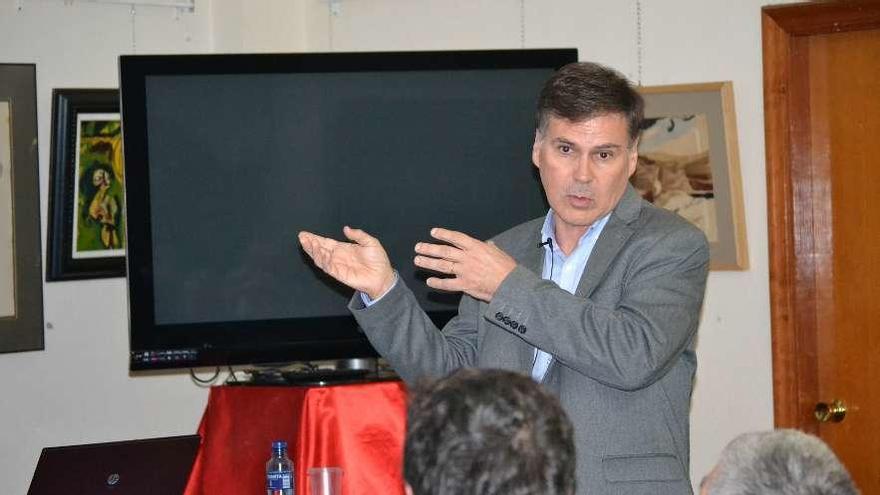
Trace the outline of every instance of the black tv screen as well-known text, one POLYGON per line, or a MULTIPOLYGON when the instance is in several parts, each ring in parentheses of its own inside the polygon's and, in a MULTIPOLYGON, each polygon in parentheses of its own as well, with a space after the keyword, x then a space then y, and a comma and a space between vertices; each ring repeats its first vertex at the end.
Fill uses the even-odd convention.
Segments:
POLYGON ((125 168, 131 369, 175 368, 369 357, 376 355, 345 306, 353 292, 320 273, 301 250, 295 237, 302 229, 341 239, 343 224, 363 228, 381 240, 400 275, 439 326, 454 315, 460 295, 433 291, 423 283, 427 275, 412 265, 413 245, 429 238, 429 228, 442 225, 485 240, 511 226, 544 214, 547 207, 531 158, 536 97, 544 81, 556 69, 577 59, 576 49, 489 51, 302 54, 121 56, 119 60, 125 168))

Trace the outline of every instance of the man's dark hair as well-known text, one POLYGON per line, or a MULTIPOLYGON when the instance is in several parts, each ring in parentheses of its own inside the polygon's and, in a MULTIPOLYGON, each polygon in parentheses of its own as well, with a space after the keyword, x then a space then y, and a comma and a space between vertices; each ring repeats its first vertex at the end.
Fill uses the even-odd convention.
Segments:
POLYGON ((622 114, 627 121, 630 144, 634 143, 639 135, 644 113, 644 101, 640 94, 633 88, 625 77, 616 71, 598 64, 587 62, 575 62, 567 65, 558 70, 545 84, 539 96, 536 115, 536 127, 540 132, 544 132, 551 116, 565 119, 571 122, 580 122, 596 117, 611 114, 622 114))
POLYGON ((510 371, 461 369, 445 378, 420 385, 412 392, 409 406, 404 457, 404 477, 416 495, 571 495, 575 488, 575 450, 571 423, 556 399, 528 377, 510 371))

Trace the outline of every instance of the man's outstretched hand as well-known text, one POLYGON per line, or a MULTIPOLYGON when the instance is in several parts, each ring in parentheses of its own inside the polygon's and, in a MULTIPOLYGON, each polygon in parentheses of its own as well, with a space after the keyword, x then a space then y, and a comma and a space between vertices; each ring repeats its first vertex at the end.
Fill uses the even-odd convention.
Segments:
POLYGON ((441 228, 433 228, 430 236, 449 244, 418 243, 415 247, 416 255, 414 261, 416 266, 452 276, 448 278, 427 278, 427 285, 435 289, 464 292, 477 299, 489 302, 502 282, 516 267, 516 261, 510 256, 492 243, 480 241, 462 233, 441 228))
POLYGON ((298 234, 299 241, 305 251, 319 268, 340 282, 356 290, 363 292, 373 299, 377 299, 390 289, 395 280, 395 276, 386 252, 379 241, 362 230, 345 226, 342 231, 349 242, 340 241, 303 231, 298 234))

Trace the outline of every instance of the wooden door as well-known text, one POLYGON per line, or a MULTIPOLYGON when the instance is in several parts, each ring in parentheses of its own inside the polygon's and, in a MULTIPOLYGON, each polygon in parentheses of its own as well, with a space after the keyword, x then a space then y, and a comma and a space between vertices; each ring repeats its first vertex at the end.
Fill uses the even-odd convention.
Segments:
POLYGON ((763 8, 765 129, 766 133, 775 422, 777 427, 793 427, 819 435, 835 450, 865 494, 880 493, 880 276, 880 1, 824 2, 763 8), (842 422, 819 422, 814 413, 817 404, 836 399, 843 401, 847 410, 842 422))

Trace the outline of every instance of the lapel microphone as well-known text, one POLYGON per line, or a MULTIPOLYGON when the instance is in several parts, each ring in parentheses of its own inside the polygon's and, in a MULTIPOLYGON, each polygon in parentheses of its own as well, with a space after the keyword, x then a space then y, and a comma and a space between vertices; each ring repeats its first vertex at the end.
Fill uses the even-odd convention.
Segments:
POLYGON ((544 242, 538 242, 536 247, 540 249, 544 246, 549 246, 551 252, 550 259, 550 271, 549 276, 546 278, 553 281, 553 265, 555 256, 553 254, 553 243, 552 238, 548 237, 544 242))

